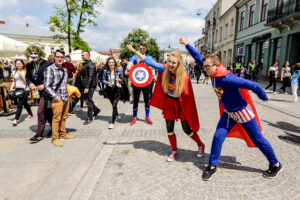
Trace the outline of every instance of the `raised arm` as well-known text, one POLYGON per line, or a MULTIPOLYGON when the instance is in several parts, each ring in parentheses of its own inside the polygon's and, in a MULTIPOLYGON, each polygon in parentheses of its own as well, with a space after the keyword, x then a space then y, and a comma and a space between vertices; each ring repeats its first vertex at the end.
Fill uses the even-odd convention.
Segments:
POLYGON ((186 39, 187 38, 181 37, 179 40, 180 43, 184 45, 191 55, 202 68, 203 64, 203 59, 201 54, 193 47, 189 44, 188 43, 186 39))
POLYGON ((127 45, 127 49, 134 53, 136 55, 147 65, 154 68, 155 69, 161 72, 164 72, 164 67, 161 63, 157 63, 153 60, 151 56, 147 56, 143 55, 139 52, 134 49, 131 45, 127 45))

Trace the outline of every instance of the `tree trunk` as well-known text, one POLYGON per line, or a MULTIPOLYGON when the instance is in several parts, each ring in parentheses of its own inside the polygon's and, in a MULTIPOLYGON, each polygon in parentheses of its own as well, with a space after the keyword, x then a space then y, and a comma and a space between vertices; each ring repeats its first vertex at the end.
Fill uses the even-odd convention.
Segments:
POLYGON ((69 5, 67 0, 65 0, 67 8, 68 16, 68 28, 67 32, 68 42, 69 53, 70 53, 72 52, 71 47, 71 10, 69 9, 69 5))
MULTIPOLYGON (((77 32, 76 33, 79 38, 80 33, 81 23, 83 13, 81 11, 80 14, 77 28, 77 32)), ((85 0, 82 0, 82 4, 81 8, 83 8, 85 3, 85 0)))

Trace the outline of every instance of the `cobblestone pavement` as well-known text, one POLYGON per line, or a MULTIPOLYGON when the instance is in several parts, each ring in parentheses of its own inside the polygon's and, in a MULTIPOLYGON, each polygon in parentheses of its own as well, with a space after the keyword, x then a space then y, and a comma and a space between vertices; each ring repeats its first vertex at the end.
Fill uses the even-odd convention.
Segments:
MULTIPOLYGON (((36 129, 36 120, 23 121, 26 115, 23 111, 21 123, 16 127, 11 126, 12 116, 0 117, 0 199, 80 199, 104 200, 119 199, 244 199, 258 200, 263 199, 300 199, 300 156, 300 103, 291 103, 291 95, 275 94, 268 92, 272 99, 270 102, 262 102, 256 96, 252 94, 261 122, 264 135, 273 147, 277 156, 284 166, 284 170, 276 179, 270 180, 262 177, 262 170, 268 169, 268 162, 257 148, 248 148, 243 140, 227 138, 224 143, 219 167, 216 174, 211 181, 207 182, 202 181, 201 176, 209 158, 211 143, 219 115, 217 98, 210 85, 193 83, 200 122, 200 137, 206 145, 204 158, 196 158, 197 145, 181 130, 180 122, 176 123, 175 129, 180 154, 177 160, 171 163, 165 162, 171 150, 166 133, 165 124, 161 111, 152 107, 150 115, 154 125, 147 125, 144 120, 145 113, 143 102, 139 107, 138 120, 135 126, 130 126, 132 110, 132 104, 120 102, 118 106, 122 119, 117 122, 113 130, 107 130, 111 116, 111 104, 98 95, 94 96, 95 101, 102 110, 100 114, 92 124, 82 125, 86 112, 78 112, 67 119, 67 127, 70 134, 76 135, 75 140, 65 140, 62 148, 52 147, 50 139, 46 139, 36 144, 31 144, 27 141, 34 133, 36 129)), ((37 107, 33 107, 34 114, 37 107)))
POLYGON ((106 141, 105 146, 112 146, 113 150, 98 181, 90 199, 222 199, 300 199, 300 171, 298 166, 300 162, 300 120, 299 104, 288 103, 290 96, 270 94, 272 101, 267 103, 259 101, 256 96, 252 95, 256 105, 261 121, 264 135, 272 145, 279 159, 284 166, 284 170, 276 179, 270 180, 262 177, 262 170, 268 169, 268 163, 266 159, 257 148, 248 148, 243 140, 227 138, 223 146, 222 154, 217 172, 212 181, 206 182, 202 181, 201 176, 209 158, 211 143, 218 118, 217 99, 210 85, 194 84, 194 88, 200 119, 200 130, 199 135, 206 145, 205 156, 201 158, 196 158, 196 144, 187 136, 183 132, 178 122, 176 128, 179 151, 180 155, 177 160, 171 163, 165 161, 171 151, 166 134, 165 124, 160 111, 152 108, 151 115, 154 122, 153 127, 140 121, 134 127, 124 124, 123 131, 115 132, 112 138, 115 142, 106 141), (293 114, 287 113, 289 109, 293 110, 293 114), (288 109, 284 109, 287 105, 288 109), (286 111, 285 113, 279 111, 286 111))

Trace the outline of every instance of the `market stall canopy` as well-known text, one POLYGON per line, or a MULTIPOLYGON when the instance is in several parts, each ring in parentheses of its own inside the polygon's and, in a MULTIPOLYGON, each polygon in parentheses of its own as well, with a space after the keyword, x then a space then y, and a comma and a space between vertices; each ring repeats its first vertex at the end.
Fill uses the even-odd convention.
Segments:
MULTIPOLYGON (((90 57, 92 61, 97 62, 106 62, 104 61, 108 58, 107 57, 100 54, 94 51, 90 51, 90 57)), ((76 50, 69 54, 71 57, 72 61, 82 61, 81 54, 82 50, 76 50)))
POLYGON ((25 51, 28 46, 28 45, 22 42, 17 41, 5 36, 1 35, 0 36, 0 58, 9 57, 15 56, 16 54, 21 55, 23 55, 25 51))

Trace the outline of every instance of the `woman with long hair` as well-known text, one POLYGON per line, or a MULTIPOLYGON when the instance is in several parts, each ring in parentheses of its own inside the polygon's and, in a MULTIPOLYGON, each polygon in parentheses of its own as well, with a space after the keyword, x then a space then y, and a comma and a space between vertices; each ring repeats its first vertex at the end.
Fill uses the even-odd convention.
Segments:
POLYGON ((276 80, 279 72, 278 65, 278 61, 276 60, 273 65, 269 68, 268 72, 269 80, 269 85, 264 89, 266 90, 273 85, 273 93, 276 94, 276 80))
POLYGON ((25 69, 25 65, 24 61, 20 59, 16 59, 15 62, 15 71, 13 77, 13 82, 11 86, 10 90, 18 91, 22 91, 22 93, 23 93, 21 97, 18 97, 18 101, 17 110, 15 117, 12 123, 14 125, 12 126, 17 126, 20 116, 22 112, 23 106, 24 106, 28 113, 28 115, 26 119, 24 120, 28 120, 34 117, 30 106, 28 103, 29 88, 26 82, 25 76, 26 72, 25 69))
POLYGON ((150 105, 154 106, 162 110, 162 113, 165 119, 168 137, 172 150, 172 152, 166 161, 172 162, 178 155, 176 136, 174 132, 175 119, 176 121, 180 118, 183 131, 193 139, 197 143, 198 147, 197 157, 202 157, 204 154, 204 146, 197 133, 199 129, 199 120, 192 87, 190 79, 184 67, 184 63, 182 55, 180 51, 175 51, 171 52, 169 57, 165 66, 163 64, 157 63, 135 50, 131 45, 127 45, 128 49, 139 57, 145 64, 159 71, 157 81, 150 105))
POLYGON ((293 102, 296 103, 297 101, 297 93, 299 86, 300 82, 299 84, 300 76, 300 63, 296 63, 294 68, 294 72, 292 76, 291 86, 292 88, 293 102))
POLYGON ((281 81, 283 85, 282 86, 280 89, 282 89, 284 94, 287 94, 285 89, 290 86, 291 76, 291 68, 289 66, 289 61, 286 61, 283 66, 281 72, 281 81))
POLYGON ((103 73, 102 81, 106 86, 105 92, 106 92, 107 97, 112 105, 113 110, 112 115, 112 119, 111 123, 108 128, 110 129, 114 128, 115 121, 117 116, 120 118, 118 112, 117 107, 118 101, 120 100, 121 84, 122 80, 123 82, 123 76, 122 69, 118 67, 118 65, 116 61, 113 57, 109 57, 107 60, 104 72, 103 73))

